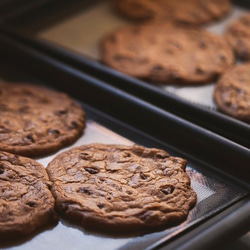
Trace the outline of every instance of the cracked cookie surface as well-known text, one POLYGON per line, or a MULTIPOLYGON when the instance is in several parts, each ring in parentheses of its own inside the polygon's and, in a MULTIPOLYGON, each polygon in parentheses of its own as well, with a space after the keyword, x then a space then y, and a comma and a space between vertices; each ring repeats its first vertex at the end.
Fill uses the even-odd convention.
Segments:
POLYGON ((114 9, 124 16, 131 19, 136 20, 166 20, 181 23, 196 25, 204 24, 222 18, 231 12, 231 5, 230 0, 167 0, 115 0, 113 4, 114 4, 114 9))
POLYGON ((226 72, 221 78, 215 86, 213 97, 219 109, 225 113, 231 116, 246 122, 250 123, 250 63, 246 63, 235 66, 226 72))
POLYGON ((174 26, 169 24, 157 23, 139 26, 129 26, 123 27, 113 32, 105 37, 101 44, 100 56, 102 61, 109 66, 117 70, 134 77, 158 83, 177 84, 198 84, 210 82, 214 80, 235 62, 234 54, 230 45, 225 39, 217 35, 198 28, 191 28, 184 26, 174 26))
POLYGON ((49 189, 51 185, 44 167, 34 160, 9 153, 0 151, 0 238, 5 239, 5 237, 13 239, 17 236, 25 236, 34 233, 35 231, 43 226, 58 221, 54 211, 55 201, 49 189))
POLYGON ((34 85, 13 83, 0 85, 0 150, 6 151, 25 156, 36 156, 50 153, 74 142, 82 134, 85 124, 84 112, 79 104, 65 94, 34 85))
POLYGON ((127 232, 144 229, 146 230, 164 226, 167 227, 173 223, 180 223, 186 218, 190 209, 196 204, 196 195, 190 186, 190 179, 185 170, 186 164, 186 160, 176 157, 171 156, 166 152, 162 150, 153 148, 147 148, 135 145, 131 146, 96 144, 90 144, 70 149, 60 154, 49 163, 47 170, 50 179, 53 183, 52 188, 52 192, 56 200, 56 206, 62 216, 75 222, 87 228, 91 228, 98 230, 117 232, 127 232))

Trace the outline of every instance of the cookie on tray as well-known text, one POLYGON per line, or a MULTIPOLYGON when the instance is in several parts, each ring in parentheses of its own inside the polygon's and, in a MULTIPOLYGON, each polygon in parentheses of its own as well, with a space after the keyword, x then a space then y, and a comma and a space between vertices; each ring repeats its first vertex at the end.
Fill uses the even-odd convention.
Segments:
POLYGON ((190 186, 190 179, 185 170, 186 164, 186 160, 176 157, 171 156, 166 152, 162 150, 153 148, 147 148, 136 145, 132 146, 97 144, 90 144, 70 149, 60 154, 49 163, 47 170, 50 179, 53 183, 52 192, 56 200, 56 205, 59 212, 62 216, 83 226, 89 229, 107 232, 123 233, 166 227, 175 223, 179 223, 186 219, 190 209, 196 204, 196 194, 190 186))
POLYGON ((225 35, 228 40, 229 41, 238 57, 243 60, 250 60, 250 12, 241 16, 229 25, 225 33, 225 35))
POLYGON ((16 237, 27 236, 35 232, 42 227, 49 224, 57 222, 57 217, 54 211, 55 205, 55 201, 50 191, 50 187, 51 185, 44 167, 34 160, 29 158, 23 157, 6 152, 0 151, 0 239, 10 239, 14 240, 16 237))
POLYGON ((223 75, 215 86, 214 93, 213 97, 218 107, 218 109, 231 116, 237 119, 250 123, 250 62, 245 64, 241 64, 234 67, 229 70, 223 75))
POLYGON ((33 85, 19 83, 11 84, 0 84, 0 150, 6 151, 26 156, 37 156, 50 153, 72 143, 81 135, 85 125, 84 111, 78 103, 65 94, 42 87, 33 85))
POLYGON ((157 83, 178 84, 196 84, 207 83, 213 81, 229 67, 234 63, 234 54, 231 47, 225 39, 217 35, 198 28, 189 28, 185 26, 177 26, 164 23, 157 23, 140 26, 127 26, 119 29, 106 36, 102 41, 100 53, 101 59, 107 65, 117 70, 134 77, 157 83))
POLYGON ((181 23, 197 25, 213 22, 212 21, 222 18, 231 12, 231 4, 230 0, 188 0, 125 0, 115 0, 113 4, 116 11, 125 17, 134 20, 166 20, 181 23))

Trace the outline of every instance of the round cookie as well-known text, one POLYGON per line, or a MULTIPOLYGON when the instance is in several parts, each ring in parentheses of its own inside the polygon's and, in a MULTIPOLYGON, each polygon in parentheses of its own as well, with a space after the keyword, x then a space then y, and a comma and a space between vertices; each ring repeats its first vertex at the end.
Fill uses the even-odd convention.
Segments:
POLYGON ((229 70, 223 75, 215 86, 213 97, 214 97, 215 102, 220 110, 229 115, 240 120, 250 123, 250 63, 238 65, 233 68, 229 70))
POLYGON ((190 209, 196 204, 196 195, 190 186, 190 178, 185 172, 186 160, 171 156, 163 150, 151 148, 146 148, 136 145, 132 146, 97 144, 91 144, 77 147, 62 153, 52 160, 48 165, 47 170, 50 179, 53 183, 52 192, 56 200, 56 205, 59 212, 65 217, 87 228, 98 230, 109 231, 118 233, 154 229, 162 226, 167 227, 173 223, 179 223, 186 218, 190 209))
POLYGON ((81 135, 85 125, 84 111, 82 110, 81 106, 65 94, 50 90, 43 87, 29 85, 27 84, 4 84, 0 85, 0 150, 18 154, 25 156, 37 156, 53 152, 73 142, 81 135))
POLYGON ((248 13, 243 15, 229 25, 225 33, 225 36, 228 40, 229 41, 238 57, 243 60, 250 60, 250 13, 248 13))
POLYGON ((196 25, 204 24, 222 18, 231 12, 231 5, 230 0, 167 0, 114 0, 114 8, 117 12, 126 17, 133 20, 166 20, 181 23, 196 25))
POLYGON ((3 239, 7 238, 13 240, 17 237, 30 235, 42 227, 53 222, 53 223, 57 221, 57 217, 54 211, 55 201, 50 191, 50 182, 44 167, 34 160, 9 153, 0 151, 0 238, 3 239))
POLYGON ((102 41, 100 55, 103 62, 109 66, 128 75, 153 82, 175 84, 197 84, 210 82, 214 80, 230 66, 234 63, 234 54, 231 47, 225 39, 201 29, 195 28, 190 28, 182 26, 173 26, 169 24, 157 23, 139 26, 129 26, 123 27, 106 36, 102 41))

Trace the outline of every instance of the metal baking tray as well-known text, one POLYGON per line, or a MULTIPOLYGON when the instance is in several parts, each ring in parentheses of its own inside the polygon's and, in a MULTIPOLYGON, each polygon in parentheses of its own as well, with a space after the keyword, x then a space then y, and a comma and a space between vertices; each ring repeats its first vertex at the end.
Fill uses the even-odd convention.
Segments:
MULTIPOLYGON (((99 44, 100 40, 104 35, 118 27, 128 24, 128 22, 117 15, 110 9, 110 0, 61 1, 55 0, 30 11, 23 12, 6 19, 4 23, 0 28, 2 32, 10 35, 25 43, 50 55, 103 81, 135 95, 163 109, 173 113, 221 135, 250 149, 250 125, 221 113, 217 110, 212 98, 214 83, 198 86, 187 86, 164 85, 151 84, 125 75, 106 66, 99 62, 99 44)), ((232 13, 226 18, 205 27, 207 29, 218 34, 222 34, 227 24, 232 21, 250 8, 250 0, 243 1, 235 0, 232 13)))
MULTIPOLYGON (((120 237, 90 232, 82 228, 76 227, 61 219, 58 225, 22 241, 17 242, 13 241, 7 244, 0 243, 0 248, 7 249, 156 249, 207 249, 227 244, 241 236, 250 229, 250 218, 249 214, 250 204, 250 177, 248 173, 250 158, 249 150, 214 133, 189 122, 166 111, 119 89, 86 74, 42 52, 23 44, 8 36, 0 34, 0 75, 1 81, 28 82, 44 85, 51 88, 66 92, 81 103, 86 112, 87 126, 83 135, 73 146, 95 142, 129 144, 136 143, 148 147, 155 147, 163 149, 176 156, 182 157, 188 160, 187 171, 191 178, 192 184, 198 196, 198 203, 190 213, 186 221, 178 226, 140 236, 120 237)), ((56 154, 52 154, 38 159, 45 167, 56 154)))

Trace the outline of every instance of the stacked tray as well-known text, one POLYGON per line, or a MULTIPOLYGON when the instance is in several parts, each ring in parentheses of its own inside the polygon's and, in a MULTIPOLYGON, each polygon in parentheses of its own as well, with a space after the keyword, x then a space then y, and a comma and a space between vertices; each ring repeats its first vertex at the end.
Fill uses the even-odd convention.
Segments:
MULTIPOLYGON (((52 6, 49 2, 31 13, 25 11, 25 19, 22 13, 15 18, 9 19, 8 24, 1 24, 0 43, 1 60, 0 75, 1 81, 19 81, 30 82, 66 92, 81 103, 87 114, 87 126, 84 134, 73 146, 87 144, 92 142, 129 144, 136 143, 146 147, 156 147, 168 151, 171 155, 183 157, 188 160, 187 171, 191 178, 192 185, 198 196, 198 202, 185 222, 176 227, 135 237, 120 237, 97 234, 75 227, 62 219, 56 227, 42 232, 29 239, 19 242, 14 242, 1 246, 0 240, 0 247, 20 249, 42 249, 69 248, 82 249, 83 244, 88 249, 152 249, 158 248, 171 249, 205 249, 224 246, 239 237, 250 229, 249 211, 250 207, 250 178, 248 172, 250 157, 248 146, 249 125, 243 123, 227 117, 215 111, 211 111, 196 104, 191 104, 187 101, 177 96, 173 96, 167 92, 161 95, 162 91, 148 84, 123 75, 102 65, 95 59, 69 52, 67 48, 61 48, 50 43, 45 43, 35 37, 18 32, 8 25, 22 20, 23 24, 30 19, 29 15, 35 15, 52 6), (202 125, 193 118, 192 112, 206 120, 210 131, 194 123, 202 125), (222 124, 227 124, 225 138, 217 132, 222 129, 222 124), (169 103, 177 105, 175 111, 166 109, 164 105, 169 103), (236 133, 232 136, 228 135, 230 130, 236 133), (226 138, 236 141, 240 144, 234 143, 226 138), (119 89, 116 83, 119 79, 119 89), (160 98, 160 103, 154 103, 160 98)), ((71 15, 75 10, 75 6, 82 6, 84 12, 94 5, 102 6, 99 1, 86 1, 82 3, 77 1, 70 11, 71 15)), ((57 153, 36 159, 45 166, 55 157, 57 153)), ((61 7, 64 11, 68 1, 60 1, 61 7)), ((58 6, 58 1, 51 1, 53 6, 58 6)), ((53 7, 49 10, 54 13, 53 7)), ((43 35, 39 32, 38 37, 43 35)))
MULTIPOLYGON (((70 4, 65 1, 52 1, 33 11, 20 14, 7 20, 8 28, 4 25, 1 29, 4 32, 23 41, 37 49, 44 51, 92 76, 96 77, 111 85, 115 86, 141 98, 155 105, 219 134, 244 146, 250 148, 250 138, 249 131, 250 125, 223 114, 217 110, 212 98, 214 83, 198 86, 192 86, 186 87, 173 85, 151 84, 125 75, 106 66, 99 62, 99 44, 102 37, 106 34, 115 29, 129 23, 113 13, 110 7, 110 1, 96 1, 76 1, 70 4), (99 25, 98 18, 102 18, 102 26, 99 25), (46 21, 41 17, 46 14, 46 21), (24 31, 18 33, 16 28, 24 31)), ((232 13, 227 18, 207 26, 206 29, 215 33, 222 34, 226 26, 240 15, 244 13, 249 9, 250 1, 234 1, 233 9, 232 13)))

